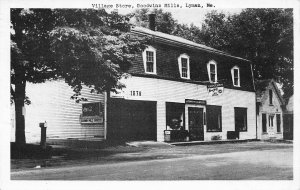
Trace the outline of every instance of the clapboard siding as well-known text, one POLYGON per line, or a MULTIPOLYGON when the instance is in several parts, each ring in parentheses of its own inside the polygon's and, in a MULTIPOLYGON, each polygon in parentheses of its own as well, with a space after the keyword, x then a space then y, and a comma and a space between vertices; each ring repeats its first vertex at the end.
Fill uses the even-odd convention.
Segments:
MULTIPOLYGON (((123 90, 125 99, 138 100, 144 100, 157 101, 157 141, 163 141, 163 132, 166 128, 166 112, 165 103, 170 102, 185 103, 185 99, 206 100, 208 105, 217 105, 222 106, 222 132, 206 132, 206 127, 204 132, 205 140, 211 140, 211 137, 215 135, 221 135, 223 140, 227 138, 227 131, 235 131, 234 111, 234 107, 243 107, 247 108, 248 130, 240 133, 240 139, 252 139, 256 138, 256 126, 255 103, 255 94, 256 93, 225 88, 224 92, 221 96, 213 97, 208 95, 207 88, 205 85, 201 85, 181 82, 166 80, 152 78, 148 78, 132 76, 131 78, 121 80, 126 84, 126 88, 123 90), (130 90, 141 91, 142 95, 140 96, 130 96, 130 90)), ((189 127, 185 126, 186 130, 189 127)))
MULTIPOLYGON (((25 118, 26 126, 26 138, 27 142, 38 142, 40 139, 40 132, 39 123, 46 121, 48 126, 47 131, 47 138, 59 138, 64 139, 73 138, 77 138, 81 139, 97 137, 104 138, 104 124, 81 124, 79 119, 82 112, 82 104, 76 102, 70 98, 73 94, 72 89, 67 84, 62 81, 50 81, 40 84, 35 84, 27 83, 27 95, 32 102, 30 105, 26 106, 26 114, 25 118)), ((104 94, 91 94, 89 88, 82 88, 82 96, 88 99, 88 101, 83 103, 92 102, 101 102, 104 107, 104 94)))

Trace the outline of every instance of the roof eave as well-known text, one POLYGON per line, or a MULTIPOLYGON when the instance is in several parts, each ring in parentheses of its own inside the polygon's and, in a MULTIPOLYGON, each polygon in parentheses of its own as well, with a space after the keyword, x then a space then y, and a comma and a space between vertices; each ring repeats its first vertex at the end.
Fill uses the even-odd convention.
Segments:
POLYGON ((203 51, 220 55, 230 57, 236 59, 237 59, 251 63, 251 61, 240 57, 233 56, 227 53, 217 50, 212 50, 203 48, 198 46, 194 46, 194 45, 181 42, 174 40, 169 39, 159 36, 153 35, 155 34, 151 34, 144 32, 140 31, 132 30, 132 33, 134 33, 146 35, 151 36, 160 41, 166 43, 174 43, 183 46, 191 48, 194 48, 203 51))

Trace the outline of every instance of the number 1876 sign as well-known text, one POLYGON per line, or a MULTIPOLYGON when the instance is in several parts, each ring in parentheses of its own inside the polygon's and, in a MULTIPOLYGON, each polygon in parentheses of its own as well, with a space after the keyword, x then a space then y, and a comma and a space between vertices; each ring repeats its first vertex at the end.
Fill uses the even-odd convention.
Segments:
POLYGON ((210 96, 217 96, 222 95, 222 94, 224 90, 223 84, 209 84, 208 86, 207 84, 207 89, 210 96))

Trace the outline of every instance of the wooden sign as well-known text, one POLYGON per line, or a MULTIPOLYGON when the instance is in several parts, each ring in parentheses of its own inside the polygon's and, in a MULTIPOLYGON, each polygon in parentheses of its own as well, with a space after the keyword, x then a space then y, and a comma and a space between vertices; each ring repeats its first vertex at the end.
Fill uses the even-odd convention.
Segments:
POLYGON ((185 99, 185 103, 188 104, 193 104, 202 105, 206 105, 206 100, 197 100, 189 99, 185 99))
POLYGON ((80 117, 80 122, 83 124, 90 124, 99 123, 103 123, 104 117, 103 118, 104 112, 103 105, 99 102, 95 102, 97 103, 86 103, 82 104, 82 114, 80 117))
POLYGON ((223 94, 224 90, 223 84, 209 84, 208 86, 207 84, 207 89, 210 96, 218 96, 223 94))

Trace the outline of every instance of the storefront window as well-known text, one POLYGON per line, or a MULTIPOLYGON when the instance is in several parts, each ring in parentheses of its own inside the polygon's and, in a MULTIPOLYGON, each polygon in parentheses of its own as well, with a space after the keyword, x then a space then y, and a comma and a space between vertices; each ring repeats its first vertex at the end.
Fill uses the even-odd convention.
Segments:
POLYGON ((222 108, 221 106, 207 105, 206 108, 207 126, 207 131, 210 132, 221 132, 222 130, 222 116, 221 112, 222 108))
POLYGON ((185 104, 179 103, 175 103, 167 102, 166 105, 166 129, 169 130, 180 130, 184 129, 184 120, 185 104))
POLYGON ((242 108, 236 107, 234 108, 235 112, 235 130, 238 131, 247 131, 247 108, 242 108))

